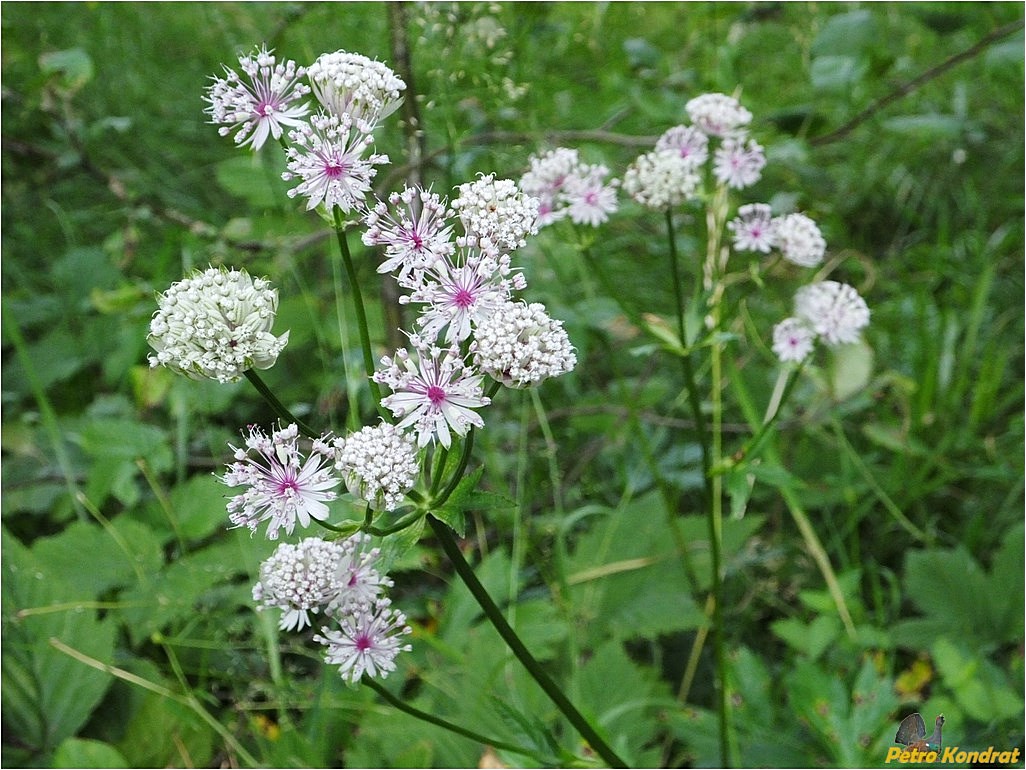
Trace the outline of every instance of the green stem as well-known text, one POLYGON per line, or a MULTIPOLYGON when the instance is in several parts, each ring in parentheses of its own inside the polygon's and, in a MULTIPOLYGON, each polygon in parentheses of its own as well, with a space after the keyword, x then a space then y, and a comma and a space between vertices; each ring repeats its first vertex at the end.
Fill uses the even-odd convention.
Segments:
MULTIPOLYGON (((714 318, 711 367, 712 385, 713 424, 711 435, 702 412, 698 389, 690 354, 681 357, 687 394, 694 417, 700 445, 704 487, 704 506, 709 528, 711 571, 710 599, 714 657, 717 676, 716 689, 716 710, 718 714, 720 759, 723 767, 730 767, 729 720, 726 675, 726 661, 723 630, 721 591, 722 497, 722 478, 714 474, 712 457, 720 457, 722 411, 720 343, 716 341, 718 326, 714 308, 714 318)), ((670 259, 679 335, 683 349, 688 350, 679 263, 672 212, 668 209, 665 215, 670 251, 670 259)), ((719 240, 709 232, 711 250, 718 251, 719 240)))
POLYGON ((360 337, 365 369, 371 394, 377 411, 385 421, 390 423, 394 421, 392 415, 381 403, 381 392, 378 384, 373 378, 375 367, 370 341, 368 321, 360 287, 345 232, 345 227, 340 210, 335 206, 333 213, 336 235, 340 248, 341 256, 350 284, 360 337))
POLYGON ((477 742, 498 749, 530 757, 544 765, 557 766, 560 762, 549 757, 543 757, 525 748, 481 735, 470 730, 411 706, 395 696, 379 683, 368 677, 361 678, 361 685, 369 687, 392 706, 416 718, 477 742))
POLYGON ((460 577, 466 585, 494 627, 532 677, 599 756, 612 768, 627 768, 626 764, 596 731, 564 694, 531 654, 507 621, 484 587, 478 580, 473 570, 463 556, 447 525, 430 515, 428 520, 443 549, 460 577))
POLYGON ((322 435, 315 431, 304 422, 295 417, 279 400, 254 370, 250 369, 243 372, 246 377, 280 418, 290 423, 296 424, 300 431, 309 438, 318 438, 322 435))

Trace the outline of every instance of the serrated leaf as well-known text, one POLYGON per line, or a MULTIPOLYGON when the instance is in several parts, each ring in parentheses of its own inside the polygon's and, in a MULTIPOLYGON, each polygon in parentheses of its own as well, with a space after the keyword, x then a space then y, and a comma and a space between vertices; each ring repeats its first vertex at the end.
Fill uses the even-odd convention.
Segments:
POLYGON ((837 617, 830 615, 820 615, 811 622, 807 624, 795 618, 787 618, 776 621, 771 624, 771 631, 795 649, 814 660, 818 658, 839 636, 841 629, 841 624, 837 617))
POLYGON ((109 663, 113 659, 115 626, 111 619, 97 621, 95 612, 70 605, 92 598, 84 587, 64 582, 57 572, 59 565, 41 562, 4 529, 2 535, 2 600, 4 649, 0 664, 3 670, 2 700, 5 730, 15 730, 21 744, 31 747, 38 753, 52 752, 61 741, 74 735, 102 699, 113 678, 110 674, 92 668, 57 649, 51 643, 52 638, 92 658, 109 663))
POLYGON ((954 693, 957 701, 969 716, 983 723, 1021 716, 1024 708, 1023 699, 1008 686, 1007 676, 990 662, 948 638, 942 637, 933 644, 931 651, 938 671, 945 683, 954 693))

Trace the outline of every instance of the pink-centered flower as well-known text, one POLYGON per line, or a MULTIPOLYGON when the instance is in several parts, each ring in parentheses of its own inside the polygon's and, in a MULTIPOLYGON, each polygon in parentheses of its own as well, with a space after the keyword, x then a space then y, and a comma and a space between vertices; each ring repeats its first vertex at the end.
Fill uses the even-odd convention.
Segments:
POLYGON ((455 250, 452 225, 447 222, 449 211, 443 200, 435 193, 416 187, 406 187, 400 192, 392 192, 387 203, 380 201, 363 218, 368 228, 362 236, 364 244, 370 246, 385 246, 385 258, 377 269, 378 273, 397 272, 398 283, 407 287, 419 285, 422 272, 437 261, 452 255, 455 250))
POLYGON ((389 163, 387 155, 374 154, 363 156, 374 140, 348 114, 336 115, 319 114, 289 134, 293 144, 287 152, 287 170, 281 174, 285 182, 299 178, 301 183, 287 192, 290 197, 302 196, 308 198, 307 209, 313 209, 322 203, 330 210, 336 206, 346 213, 363 206, 365 197, 371 188, 371 181, 378 171, 373 166, 389 163))
POLYGON ((756 203, 739 206, 737 218, 727 223, 727 227, 733 234, 733 244, 736 251, 757 251, 763 253, 769 253, 775 244, 775 226, 772 216, 771 208, 768 204, 756 203))
POLYGON ((679 125, 667 130, 657 141, 655 147, 656 151, 672 150, 678 153, 681 158, 691 163, 696 168, 702 165, 708 158, 708 136, 695 126, 679 125))
POLYGON ((236 130, 234 141, 241 146, 252 146, 253 150, 259 150, 269 136, 276 140, 280 138, 285 127, 298 127, 309 110, 306 105, 298 103, 311 89, 301 81, 305 74, 304 67, 297 67, 294 61, 280 62, 264 46, 251 55, 240 56, 238 61, 245 77, 224 66, 225 78, 214 78, 204 98, 210 105, 204 111, 211 116, 211 122, 220 125, 219 134, 225 136, 236 130))
POLYGON ((483 420, 474 410, 490 403, 490 399, 483 395, 482 375, 474 372, 467 366, 458 350, 423 347, 416 351, 416 362, 405 349, 398 350, 394 358, 382 357, 382 368, 374 374, 375 381, 387 385, 393 392, 380 402, 399 419, 398 428, 412 427, 418 438, 418 446, 423 447, 435 439, 445 448, 451 447, 452 433, 463 436, 473 427, 483 427, 483 420))
POLYGON ((221 481, 230 487, 248 487, 243 493, 232 498, 227 505, 230 521, 235 526, 246 526, 254 533, 261 522, 267 522, 267 538, 277 540, 279 528, 291 535, 297 523, 303 527, 309 526, 311 519, 324 520, 330 515, 326 503, 338 497, 334 489, 342 480, 333 472, 334 450, 323 440, 315 440, 309 454, 305 459, 299 448, 298 427, 293 424, 267 435, 258 426, 250 426, 244 449, 231 446, 236 461, 229 465, 221 481))
POLYGON ((374 604, 357 608, 351 613, 338 618, 339 627, 336 631, 322 626, 321 634, 313 637, 315 641, 327 646, 325 663, 340 666, 340 677, 355 684, 365 674, 375 677, 385 678, 396 669, 395 660, 399 652, 412 650, 411 645, 402 643, 402 637, 412 632, 403 613, 392 608, 388 599, 380 599, 374 604))
POLYGON ((767 162, 762 147, 752 139, 742 140, 727 137, 715 151, 713 171, 716 180, 733 189, 743 189, 757 183, 767 162))

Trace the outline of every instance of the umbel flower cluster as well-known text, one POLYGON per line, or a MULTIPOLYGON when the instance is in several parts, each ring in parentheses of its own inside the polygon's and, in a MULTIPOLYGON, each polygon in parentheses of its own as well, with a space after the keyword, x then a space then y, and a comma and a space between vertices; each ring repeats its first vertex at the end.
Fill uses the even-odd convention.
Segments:
MULTIPOLYGON (((362 242, 381 257, 377 273, 393 275, 402 290, 401 303, 417 311, 405 347, 381 358, 372 380, 390 390, 379 406, 388 419, 339 437, 329 432, 316 436, 298 423, 275 424, 270 431, 250 424, 220 480, 237 493, 227 501, 228 522, 275 539, 323 523, 326 538, 307 536, 295 544, 283 541, 263 564, 252 595, 260 610, 279 609, 281 630, 300 631, 324 619, 313 640, 326 648, 325 662, 339 666, 342 678, 355 684, 364 676, 387 677, 411 629, 402 613, 390 605, 386 558, 364 530, 343 538, 330 522, 333 505, 361 506, 366 510, 363 529, 381 516, 419 511, 417 485, 434 448, 447 452, 455 440, 485 425, 480 412, 498 387, 525 388, 574 369, 577 357, 561 322, 550 317, 542 304, 519 299, 528 282, 512 258, 540 226, 540 202, 512 181, 485 175, 457 187, 451 202, 429 189, 408 186, 381 199, 372 196, 372 182, 388 156, 375 152, 374 133, 400 104, 406 84, 384 64, 344 50, 323 54, 307 67, 283 61, 264 47, 239 58, 239 71, 226 67, 206 90, 207 113, 223 137, 233 133, 236 145, 257 151, 271 138, 285 147, 284 180, 294 183, 288 194, 339 223, 338 213, 356 216, 363 227, 362 242)), ((189 376, 231 382, 274 365, 289 337, 271 334, 279 297, 266 278, 252 278, 243 270, 212 267, 177 282, 159 296, 148 339, 155 352, 148 361, 189 376)), ((602 167, 579 167, 580 200, 566 199, 574 219, 595 224, 616 208, 601 180, 607 173, 602 167)))
MULTIPOLYGON (((759 182, 766 161, 762 146, 747 134, 752 114, 733 97, 712 92, 692 99, 684 106, 690 122, 669 128, 657 141, 654 150, 638 157, 623 176, 622 189, 644 207, 665 211, 690 201, 710 199, 706 186, 709 179, 721 189, 743 190, 759 182)), ((869 319, 869 308, 853 287, 833 281, 820 281, 801 287, 794 298, 794 314, 774 327, 772 349, 782 362, 803 362, 811 353, 817 340, 830 347, 857 342, 869 319)), ((726 222, 734 252, 776 253, 786 261, 800 268, 815 268, 823 263, 827 245, 816 222, 801 211, 775 215, 768 203, 750 203, 739 206, 733 219, 726 222)))

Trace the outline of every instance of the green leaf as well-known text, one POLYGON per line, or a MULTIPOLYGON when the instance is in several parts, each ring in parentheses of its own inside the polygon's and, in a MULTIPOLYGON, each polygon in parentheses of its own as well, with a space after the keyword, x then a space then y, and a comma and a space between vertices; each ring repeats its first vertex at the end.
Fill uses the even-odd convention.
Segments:
POLYGON ((229 490, 211 474, 192 476, 184 483, 175 487, 170 493, 171 513, 175 518, 182 535, 189 540, 197 541, 218 530, 228 526, 226 507, 226 499, 229 490))
POLYGON ((41 561, 3 529, 2 534, 2 602, 4 650, 1 662, 3 673, 2 699, 5 729, 16 732, 20 743, 40 753, 54 751, 59 743, 75 734, 102 699, 112 680, 111 674, 95 669, 56 649, 50 642, 54 639, 83 654, 107 663, 113 660, 115 626, 112 620, 97 621, 95 611, 69 606, 93 598, 86 587, 64 582, 58 574, 60 565, 41 561))
POLYGON ((45 75, 59 75, 61 87, 73 93, 78 90, 93 78, 94 70, 92 59, 86 51, 80 48, 74 48, 44 53, 39 56, 39 68, 45 75))
POLYGON ((90 739, 69 738, 59 746, 53 757, 51 767, 56 768, 127 768, 132 767, 121 753, 114 747, 104 742, 90 739))
POLYGON ((878 43, 877 27, 875 18, 869 10, 861 9, 831 16, 822 27, 812 43, 810 50, 813 57, 836 56, 855 56, 870 52, 878 43))
POLYGON ((1009 687, 1007 675, 987 660, 969 651, 965 645, 961 645, 947 638, 940 638, 933 644, 931 651, 938 670, 946 685, 952 689, 959 704, 969 716, 984 723, 1021 716, 1024 709, 1023 698, 1009 687))
POLYGON ((856 343, 842 345, 832 348, 829 369, 829 377, 831 392, 835 400, 840 401, 846 400, 866 387, 872 374, 874 357, 872 349, 863 340, 856 343))
POLYGON ((203 606, 205 595, 237 575, 246 573, 247 569, 240 561, 240 552, 237 543, 229 542, 214 545, 179 559, 166 567, 148 581, 125 592, 123 598, 125 605, 121 611, 127 624, 133 644, 138 644, 154 632, 161 631, 174 624, 183 622, 191 617, 203 606))
POLYGON ((839 636, 841 629, 841 623, 837 617, 830 615, 820 615, 811 622, 807 624, 795 618, 787 618, 776 621, 771 624, 771 629, 778 637, 787 642, 790 646, 814 660, 818 658, 839 636))
POLYGON ((135 583, 137 571, 147 574, 157 573, 163 563, 163 558, 160 541, 148 527, 125 517, 118 517, 112 521, 110 530, 84 522, 74 522, 58 535, 37 540, 32 546, 32 554, 43 564, 60 565, 61 575, 89 597, 99 596, 114 587, 135 583))
POLYGON ((245 201, 250 206, 257 209, 272 209, 280 206, 283 199, 284 188, 279 179, 273 179, 264 165, 269 161, 263 159, 263 153, 245 152, 227 159, 217 164, 215 174, 218 184, 230 193, 245 201))
POLYGON ((810 66, 810 78, 813 86, 817 91, 834 92, 842 92, 850 90, 854 85, 865 76, 869 68, 868 62, 864 59, 851 56, 828 55, 814 58, 810 66))
MULTIPOLYGON (((208 766, 213 755, 214 735, 212 728, 193 710, 180 703, 154 693, 147 692, 142 704, 132 714, 125 728, 124 735, 117 745, 129 762, 129 767, 165 767, 184 766, 197 767, 208 766)), ((159 682, 166 687, 172 686, 167 682, 159 682)))

